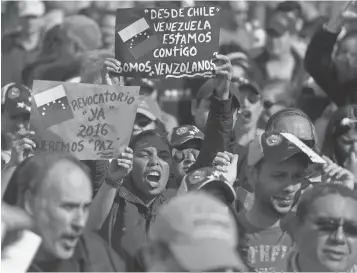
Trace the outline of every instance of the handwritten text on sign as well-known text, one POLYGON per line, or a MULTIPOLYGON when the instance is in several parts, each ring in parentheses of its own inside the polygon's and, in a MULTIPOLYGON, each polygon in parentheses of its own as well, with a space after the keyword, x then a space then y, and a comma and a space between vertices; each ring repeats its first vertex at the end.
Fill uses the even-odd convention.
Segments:
POLYGON ((122 75, 135 75, 143 77, 175 78, 188 77, 212 77, 212 74, 214 53, 218 51, 219 41, 219 20, 220 8, 212 7, 192 7, 175 9, 170 8, 164 9, 118 9, 116 20, 116 57, 121 63, 118 73, 122 75))
POLYGON ((31 124, 36 132, 35 139, 37 152, 46 151, 54 152, 59 151, 70 152, 78 158, 82 160, 111 159, 116 156, 120 147, 129 143, 138 104, 139 91, 139 87, 127 87, 94 85, 62 82, 34 81, 33 89, 34 93, 31 114, 31 124))

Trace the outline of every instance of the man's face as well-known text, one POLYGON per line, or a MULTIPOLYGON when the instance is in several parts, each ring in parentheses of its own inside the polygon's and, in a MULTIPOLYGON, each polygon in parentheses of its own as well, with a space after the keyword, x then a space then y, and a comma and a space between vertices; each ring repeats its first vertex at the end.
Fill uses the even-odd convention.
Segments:
POLYGON ((155 196, 163 192, 167 185, 170 173, 171 154, 169 145, 157 136, 153 136, 141 139, 135 146, 134 151, 133 169, 132 172, 132 177, 137 189, 141 191, 146 196, 155 196))
POLYGON ((299 224, 297 232, 296 240, 299 250, 299 255, 302 255, 301 260, 312 268, 308 270, 319 272, 346 272, 350 270, 357 260, 357 201, 351 198, 347 198, 337 194, 330 194, 325 196, 317 198, 311 205, 311 209, 299 224))
POLYGON ((280 91, 276 89, 274 90, 267 90, 267 92, 263 92, 262 97, 263 105, 264 111, 263 109, 262 116, 263 118, 265 123, 268 121, 271 116, 277 112, 286 108, 287 108, 285 104, 278 99, 280 92, 280 91))
POLYGON ((337 71, 339 76, 342 81, 350 81, 357 78, 357 37, 351 37, 342 41, 339 45, 336 53, 335 60, 337 71))
POLYGON ((23 32, 24 31, 26 33, 31 34, 40 32, 43 22, 43 18, 35 16, 28 16, 24 17, 21 17, 20 20, 20 24, 23 32))
POLYGON ((2 114, 1 118, 1 122, 2 132, 10 139, 15 140, 17 136, 17 133, 21 130, 29 130, 30 116, 29 114, 24 114, 16 116, 10 116, 8 112, 5 110, 2 114))
POLYGON ((195 163, 199 154, 199 150, 195 148, 184 148, 186 149, 178 150, 174 149, 173 152, 173 164, 172 166, 175 177, 180 180, 181 179, 185 176, 191 165, 195 163))
POLYGON ((275 33, 269 33, 267 36, 267 43, 266 47, 269 54, 274 57, 279 56, 290 51, 291 49, 291 35, 287 32, 286 32, 282 35, 278 35, 275 33))
POLYGON ((154 130, 156 127, 155 121, 152 120, 146 116, 140 113, 137 113, 136 116, 134 123, 132 134, 132 136, 135 136, 139 134, 144 131, 149 130, 154 130))
POLYGON ((240 127, 249 128, 256 126, 261 114, 263 109, 261 101, 260 95, 258 94, 252 90, 248 89, 241 89, 238 95, 238 97, 241 107, 240 112, 242 113, 238 115, 238 118, 236 128, 239 130, 240 127))
POLYGON ((296 194, 298 193, 302 185, 303 177, 306 166, 293 157, 281 162, 275 163, 264 161, 257 171, 257 177, 255 183, 255 200, 260 203, 260 208, 265 208, 267 212, 275 216, 283 217, 285 215, 291 210, 294 204, 296 194))
POLYGON ((32 212, 36 224, 36 228, 43 240, 43 249, 47 255, 60 259, 67 259, 72 257, 79 238, 83 232, 87 221, 89 210, 89 206, 92 200, 92 188, 90 179, 81 169, 70 162, 64 160, 57 163, 50 169, 33 201, 32 212))
POLYGON ((239 1, 234 1, 230 2, 231 9, 234 14, 234 15, 233 19, 236 26, 239 27, 243 27, 247 20, 248 16, 248 3, 245 1, 241 1, 243 0, 239 1))

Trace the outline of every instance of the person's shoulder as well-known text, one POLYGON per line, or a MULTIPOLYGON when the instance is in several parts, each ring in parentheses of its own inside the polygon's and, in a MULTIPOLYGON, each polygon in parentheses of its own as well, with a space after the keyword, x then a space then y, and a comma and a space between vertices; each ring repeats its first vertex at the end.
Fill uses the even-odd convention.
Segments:
POLYGON ((2 48, 1 47, 2 53, 6 53, 12 50, 16 44, 16 40, 19 34, 19 33, 15 31, 4 35, 1 40, 2 48))
MULTIPOLYGON (((122 271, 122 272, 126 270, 126 264, 124 260, 111 248, 107 242, 102 239, 99 234, 91 231, 85 231, 82 236, 83 243, 86 251, 88 255, 89 264, 93 265, 97 267, 100 266, 104 268, 109 269, 113 271, 122 271)), ((98 267, 95 271, 101 271, 98 267)))

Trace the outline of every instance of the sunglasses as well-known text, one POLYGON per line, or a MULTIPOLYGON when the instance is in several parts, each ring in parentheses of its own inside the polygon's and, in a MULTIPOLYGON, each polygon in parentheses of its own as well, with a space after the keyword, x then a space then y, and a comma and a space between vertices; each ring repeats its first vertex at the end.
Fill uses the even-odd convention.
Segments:
POLYGON ((285 106, 283 102, 273 102, 268 100, 264 100, 263 103, 263 107, 268 110, 272 108, 274 105, 278 105, 285 106))
POLYGON ((313 223, 318 227, 319 231, 330 234, 336 232, 341 226, 343 229, 343 231, 346 237, 351 238, 357 238, 357 222, 350 221, 341 219, 320 217, 321 218, 314 219, 310 219, 308 218, 309 221, 313 223))
POLYGON ((182 162, 189 157, 190 154, 193 155, 193 156, 195 160, 197 159, 199 154, 199 150, 190 148, 191 149, 179 150, 175 150, 174 154, 173 155, 173 159, 177 162, 182 162))
POLYGON ((258 102, 260 99, 260 95, 252 92, 248 92, 248 95, 246 97, 250 104, 254 104, 258 102))

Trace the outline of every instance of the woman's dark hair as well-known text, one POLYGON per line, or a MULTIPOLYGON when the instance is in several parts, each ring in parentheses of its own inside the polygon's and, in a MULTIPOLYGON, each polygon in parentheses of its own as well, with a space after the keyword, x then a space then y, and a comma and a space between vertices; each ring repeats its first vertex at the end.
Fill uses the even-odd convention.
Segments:
POLYGON ((71 155, 63 153, 44 153, 30 157, 29 157, 19 164, 19 165, 15 170, 9 181, 8 186, 5 192, 4 201, 12 205, 18 205, 23 206, 23 201, 24 193, 29 190, 35 193, 53 166, 60 161, 68 161, 79 167, 91 180, 91 176, 88 167, 83 163, 71 155))
POLYGON ((300 221, 303 221, 308 214, 311 210, 312 205, 318 198, 326 196, 332 194, 337 194, 343 197, 348 198, 353 198, 357 203, 357 192, 352 190, 341 184, 327 183, 319 183, 321 184, 315 185, 311 188, 306 190, 300 198, 296 211, 296 215, 300 221))
POLYGON ((338 137, 347 133, 351 130, 352 126, 345 126, 341 124, 343 119, 346 118, 357 119, 357 104, 347 105, 338 109, 332 116, 328 124, 326 129, 325 136, 322 147, 322 153, 328 157, 339 165, 343 164, 346 158, 339 158, 339 154, 337 150, 338 149, 337 144, 337 139, 338 137))
POLYGON ((129 147, 133 150, 135 149, 136 143, 140 141, 142 138, 151 137, 157 137, 164 141, 169 147, 171 147, 169 142, 167 138, 167 134, 161 130, 160 129, 157 129, 153 130, 148 130, 144 131, 139 134, 135 136, 130 140, 129 147))

